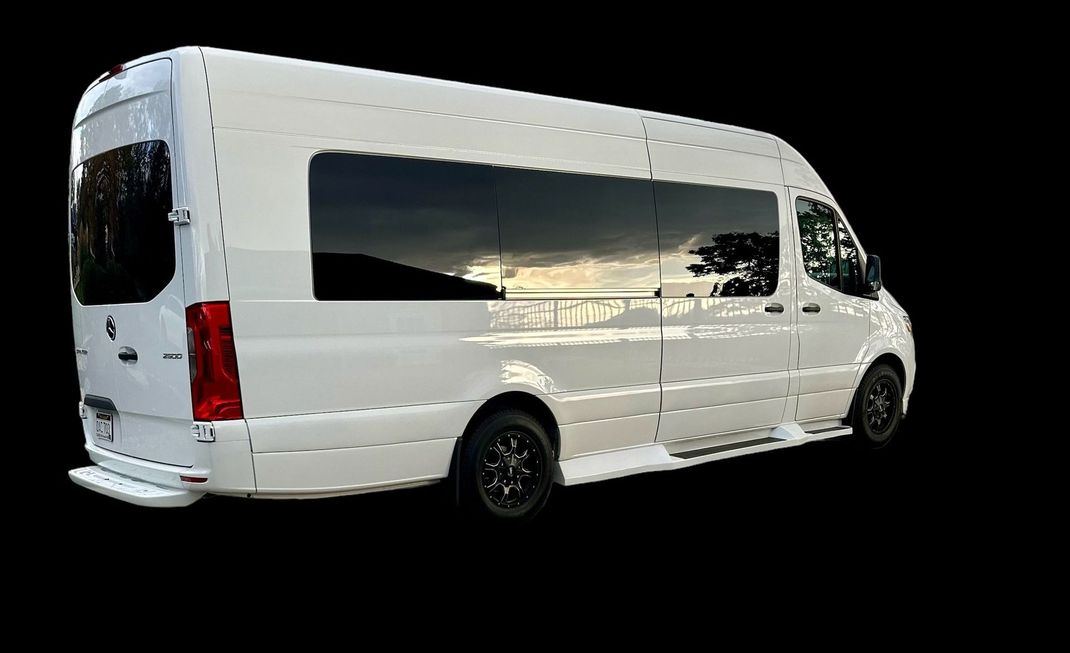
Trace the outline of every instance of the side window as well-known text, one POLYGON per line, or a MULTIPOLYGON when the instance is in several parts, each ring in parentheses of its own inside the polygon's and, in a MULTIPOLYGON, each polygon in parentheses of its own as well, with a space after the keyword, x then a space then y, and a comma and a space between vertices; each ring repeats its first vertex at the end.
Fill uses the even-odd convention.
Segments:
POLYGON ((836 289, 840 288, 838 272, 836 244, 835 215, 832 209, 825 205, 798 197, 796 201, 796 211, 798 216, 803 263, 808 276, 823 284, 836 289))
POLYGON ((659 287, 657 231, 652 188, 648 180, 495 167, 500 224, 503 283, 507 290, 575 290, 584 289, 653 290, 659 287))
POLYGON ((863 285, 863 273, 860 263, 859 251, 844 223, 842 218, 838 218, 838 228, 840 252, 840 272, 843 286, 842 291, 848 294, 856 295, 860 293, 863 285))
POLYGON ((715 297, 770 296, 776 291, 779 268, 779 223, 776 194, 767 191, 656 181, 654 185, 658 216, 663 297, 715 297))
POLYGON ((485 300, 498 298, 501 280, 493 167, 463 163, 344 153, 321 153, 313 157, 310 167, 310 222, 314 297, 320 300, 485 300))

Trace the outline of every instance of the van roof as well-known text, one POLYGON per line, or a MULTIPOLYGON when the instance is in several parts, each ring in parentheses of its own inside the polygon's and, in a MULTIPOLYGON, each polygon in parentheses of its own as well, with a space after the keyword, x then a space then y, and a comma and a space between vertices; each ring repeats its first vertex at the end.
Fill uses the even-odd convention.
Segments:
MULTIPOLYGON (((245 65, 276 67, 271 76, 273 82, 295 94, 315 91, 317 98, 345 101, 347 92, 358 92, 358 86, 338 85, 339 75, 364 83, 359 86, 361 103, 410 108, 439 113, 534 124, 645 139, 646 131, 635 117, 715 129, 769 140, 775 143, 776 152, 785 163, 785 184, 801 186, 830 196, 823 182, 801 154, 784 140, 770 133, 738 126, 652 111, 488 86, 364 68, 199 46, 184 46, 136 59, 127 63, 127 67, 160 58, 203 53, 205 59, 228 59, 245 65), (426 93, 428 86, 448 92, 444 93, 426 93), (294 73, 294 80, 287 80, 287 71, 294 73), (290 85, 290 81, 301 84, 300 88, 290 85)), ((228 85, 240 87, 255 84, 246 78, 232 77, 226 80, 228 85)), ((754 152, 770 155, 770 150, 754 152)))

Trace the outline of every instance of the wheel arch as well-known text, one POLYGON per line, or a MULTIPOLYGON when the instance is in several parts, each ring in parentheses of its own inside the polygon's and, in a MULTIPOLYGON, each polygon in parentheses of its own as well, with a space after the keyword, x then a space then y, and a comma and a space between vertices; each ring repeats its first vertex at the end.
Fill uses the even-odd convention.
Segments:
POLYGON ((878 356, 866 366, 865 370, 859 378, 861 380, 868 371, 874 367, 881 364, 887 364, 894 370, 899 378, 901 384, 905 391, 907 380, 906 365, 902 358, 897 354, 891 351, 886 351, 878 356))
POLYGON ((549 406, 538 396, 523 391, 509 391, 494 396, 487 400, 480 406, 469 420, 461 437, 461 443, 487 417, 496 412, 506 409, 514 409, 523 411, 529 414, 541 424, 550 440, 553 451, 553 458, 556 460, 560 453, 560 431, 557 420, 549 406))
POLYGON ((882 364, 886 364, 891 367, 898 377, 905 395, 908 380, 907 376, 906 365, 902 357, 894 351, 885 351, 861 368, 852 394, 852 398, 848 408, 847 415, 848 419, 854 412, 858 392, 861 387, 861 382, 873 367, 882 364))

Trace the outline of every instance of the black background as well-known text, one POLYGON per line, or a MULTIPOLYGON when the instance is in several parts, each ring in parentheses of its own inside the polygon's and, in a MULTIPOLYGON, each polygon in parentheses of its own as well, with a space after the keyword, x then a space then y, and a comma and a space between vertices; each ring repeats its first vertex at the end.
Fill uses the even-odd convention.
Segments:
POLYGON ((859 569, 863 575, 889 561, 910 560, 954 568, 957 536, 974 522, 973 502, 960 491, 967 465, 950 398, 958 379, 951 353, 964 336, 946 315, 944 273, 955 259, 953 213, 945 191, 952 184, 943 150, 961 113, 956 103, 978 64, 975 53, 958 49, 922 25, 892 21, 879 33, 872 27, 825 39, 818 31, 789 28, 759 46, 743 31, 721 25, 715 34, 664 34, 656 45, 637 31, 616 33, 560 30, 487 43, 456 32, 419 36, 388 30, 376 37, 339 34, 314 38, 261 34, 251 29, 213 31, 184 27, 180 38, 162 30, 106 30, 88 43, 66 37, 46 77, 33 80, 40 103, 28 120, 38 122, 34 184, 39 185, 31 221, 34 263, 28 280, 41 327, 31 357, 46 391, 34 396, 49 427, 35 436, 34 488, 27 500, 36 526, 63 534, 57 561, 113 557, 115 546, 161 564, 175 564, 162 550, 184 552, 189 557, 228 557, 243 566, 262 555, 312 565, 341 554, 403 570, 414 564, 460 563, 470 551, 515 557, 574 574, 630 560, 630 578, 764 565, 780 559, 816 561, 825 570, 859 569), (142 510, 77 488, 67 480, 67 469, 87 464, 77 412, 78 391, 72 348, 66 235, 70 119, 84 87, 116 63, 186 43, 208 45, 421 75, 635 107, 765 130, 784 138, 806 156, 830 188, 868 252, 882 255, 885 285, 914 318, 918 372, 910 413, 893 445, 877 453, 858 452, 833 441, 667 473, 651 474, 572 488, 557 487, 540 519, 523 530, 478 526, 457 519, 432 488, 317 501, 264 501, 212 497, 181 511, 142 510))

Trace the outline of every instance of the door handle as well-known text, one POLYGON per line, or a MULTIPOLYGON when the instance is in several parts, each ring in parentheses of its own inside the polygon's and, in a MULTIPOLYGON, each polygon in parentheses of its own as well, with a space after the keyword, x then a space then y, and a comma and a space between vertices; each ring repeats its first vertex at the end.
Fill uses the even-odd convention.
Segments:
POLYGON ((805 303, 802 307, 802 311, 805 313, 818 313, 821 311, 821 307, 817 304, 813 303, 805 303))
POLYGON ((784 311, 783 305, 779 303, 771 303, 764 307, 765 312, 770 313, 776 313, 778 314, 784 311))
POLYGON ((117 355, 120 361, 127 363, 136 363, 138 360, 138 355, 136 351, 129 347, 122 347, 117 355))

